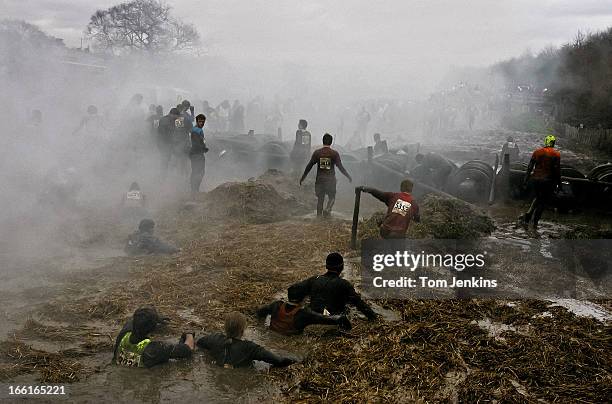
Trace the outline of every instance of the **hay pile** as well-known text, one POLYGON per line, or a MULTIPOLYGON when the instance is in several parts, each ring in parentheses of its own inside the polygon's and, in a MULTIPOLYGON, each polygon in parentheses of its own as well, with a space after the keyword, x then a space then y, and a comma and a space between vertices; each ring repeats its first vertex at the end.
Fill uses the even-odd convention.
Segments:
MULTIPOLYGON (((407 238, 416 239, 434 238, 439 239, 476 239, 490 234, 495 228, 492 220, 487 214, 472 205, 457 199, 449 199, 437 195, 429 194, 419 203, 421 223, 411 223, 407 233, 407 238)), ((359 231, 360 239, 379 238, 379 227, 385 217, 385 212, 376 212, 369 218, 360 223, 359 231)))
POLYGON ((535 402, 540 399, 553 402, 605 402, 609 400, 611 389, 610 365, 612 358, 610 349, 612 327, 591 319, 579 318, 561 308, 549 308, 544 302, 526 301, 511 307, 502 302, 490 300, 456 301, 415 300, 379 302, 387 308, 397 311, 402 317, 399 322, 357 323, 349 338, 331 338, 320 336, 313 339, 311 355, 302 363, 277 376, 288 385, 285 391, 291 401, 368 402, 445 402, 457 400, 461 402, 535 402), (484 318, 512 325, 529 325, 530 334, 504 330, 501 338, 493 338, 475 322, 484 318), (553 318, 535 316, 545 311, 552 313, 553 318))
POLYGON ((206 204, 210 213, 218 217, 225 217, 237 219, 242 222, 259 224, 264 223, 270 223, 285 220, 293 216, 307 213, 312 210, 294 196, 289 194, 281 195, 274 187, 267 183, 259 180, 254 181, 225 183, 210 191, 206 196, 206 204))
POLYGON ((297 178, 275 169, 269 169, 263 174, 257 180, 273 186, 283 198, 289 198, 294 197, 311 209, 316 209, 316 197, 314 191, 314 183, 305 181, 301 187, 297 178))

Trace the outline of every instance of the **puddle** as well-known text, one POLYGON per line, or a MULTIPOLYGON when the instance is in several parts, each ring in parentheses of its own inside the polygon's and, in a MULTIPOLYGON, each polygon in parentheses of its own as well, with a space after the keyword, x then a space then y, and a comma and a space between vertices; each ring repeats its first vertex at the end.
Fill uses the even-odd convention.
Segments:
POLYGON ((591 317, 602 322, 607 322, 612 320, 612 314, 607 311, 604 307, 588 301, 581 301, 573 299, 557 299, 552 301, 551 307, 558 306, 563 307, 578 316, 583 317, 591 317))
POLYGON ((475 324, 479 326, 483 330, 487 331, 489 337, 493 338, 498 341, 505 341, 504 337, 501 335, 505 332, 509 331, 518 333, 524 335, 528 335, 529 327, 525 325, 526 326, 514 326, 492 321, 488 317, 478 321, 472 321, 471 324, 475 324))

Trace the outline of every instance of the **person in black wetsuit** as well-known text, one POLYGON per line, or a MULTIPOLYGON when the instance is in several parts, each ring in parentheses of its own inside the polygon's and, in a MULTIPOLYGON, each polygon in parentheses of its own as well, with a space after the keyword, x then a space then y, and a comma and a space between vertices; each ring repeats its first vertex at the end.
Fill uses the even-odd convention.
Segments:
POLYGON ((180 249, 165 243, 153 235, 155 223, 152 219, 144 219, 140 222, 138 230, 129 236, 124 249, 127 254, 131 256, 137 255, 156 254, 173 254, 179 252, 180 249))
POLYGON ((227 315, 225 322, 225 334, 221 333, 216 333, 205 336, 197 340, 197 346, 201 349, 208 350, 213 359, 213 364, 227 368, 233 368, 252 367, 254 360, 266 362, 277 367, 284 367, 297 362, 293 359, 279 356, 269 351, 253 342, 241 339, 246 327, 246 318, 240 313, 234 312, 227 315))
POLYGON ((127 367, 151 367, 155 365, 165 363, 172 359, 178 359, 191 358, 193 350, 195 346, 194 341, 194 334, 184 334, 179 343, 173 344, 160 341, 152 341, 147 336, 156 328, 157 324, 165 320, 158 315, 154 307, 147 306, 139 308, 135 311, 132 318, 124 326, 117 336, 114 347, 113 363, 127 367))
POLYGON ((284 335, 294 335, 302 333, 307 326, 316 324, 329 325, 337 325, 344 329, 349 330, 352 328, 350 322, 345 315, 328 316, 322 315, 302 306, 304 296, 299 293, 299 288, 294 285, 288 288, 288 302, 281 301, 277 301, 261 307, 257 311, 257 317, 264 318, 269 315, 271 316, 270 329, 284 335))
POLYGON ((314 276, 294 285, 297 289, 297 293, 303 296, 310 295, 310 309, 318 313, 324 313, 325 310, 333 315, 339 315, 344 314, 347 310, 347 304, 353 305, 360 311, 370 320, 376 319, 377 315, 368 304, 363 301, 350 282, 340 277, 341 272, 344 268, 342 255, 336 252, 329 254, 326 259, 327 274, 314 276))

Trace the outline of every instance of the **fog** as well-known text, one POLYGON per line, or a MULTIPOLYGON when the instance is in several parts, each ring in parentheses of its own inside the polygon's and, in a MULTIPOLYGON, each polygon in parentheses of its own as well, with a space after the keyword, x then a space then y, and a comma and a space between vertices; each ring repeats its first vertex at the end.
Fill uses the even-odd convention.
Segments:
POLYGON ((0 6, 1 16, 26 21, 64 42, 18 29, 1 31, 0 167, 2 171, 0 182, 0 249, 3 254, 42 255, 55 253, 54 247, 79 246, 95 235, 101 217, 114 215, 123 193, 132 181, 138 181, 145 190, 158 196, 157 200, 177 198, 187 193, 186 178, 176 173, 164 182, 160 180, 158 153, 142 123, 148 112, 149 104, 163 105, 165 114, 182 99, 190 99, 198 114, 205 99, 214 107, 224 100, 239 100, 246 108, 246 130, 273 135, 280 126, 285 141, 291 140, 299 118, 307 118, 316 143, 323 132, 335 134, 337 144, 347 146, 356 129, 356 113, 367 104, 373 119, 356 146, 365 146, 374 130, 410 142, 425 132, 427 107, 422 104, 458 66, 484 66, 550 44, 557 45, 571 38, 578 29, 603 29, 612 13, 612 2, 528 1, 498 2, 484 1, 396 1, 377 4, 360 0, 336 2, 258 1, 172 1, 172 13, 198 28, 204 46, 197 54, 112 56, 99 55, 84 31, 92 12, 118 3, 114 1, 3 1, 0 6), (51 188, 57 185, 74 187, 74 198, 49 204, 51 188), (98 107, 96 117, 81 128, 89 104, 98 107), (388 120, 380 110, 391 105, 396 119, 388 120), (132 96, 139 92, 144 98, 140 105, 128 105, 132 96), (252 100, 259 102, 259 115, 248 112, 252 100), (76 51, 82 41, 95 52, 76 51), (41 110, 42 122, 36 122, 34 110, 41 110))

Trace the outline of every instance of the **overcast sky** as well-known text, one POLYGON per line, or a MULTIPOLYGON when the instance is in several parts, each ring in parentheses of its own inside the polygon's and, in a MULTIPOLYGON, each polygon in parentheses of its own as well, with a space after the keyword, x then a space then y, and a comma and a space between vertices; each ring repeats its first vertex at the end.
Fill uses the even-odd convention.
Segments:
MULTIPOLYGON (((299 61, 313 66, 381 68, 381 72, 443 72, 451 66, 486 65, 521 54, 527 49, 536 51, 550 44, 558 45, 570 40, 578 30, 595 31, 612 25, 612 0, 378 0, 306 0, 175 0, 170 2, 176 15, 196 25, 203 37, 210 45, 210 53, 236 61, 247 59, 255 61, 299 61)), ((39 26, 48 33, 63 38, 68 46, 78 46, 84 28, 95 8, 106 8, 120 1, 114 0, 0 0, 0 16, 24 19, 39 26)))

